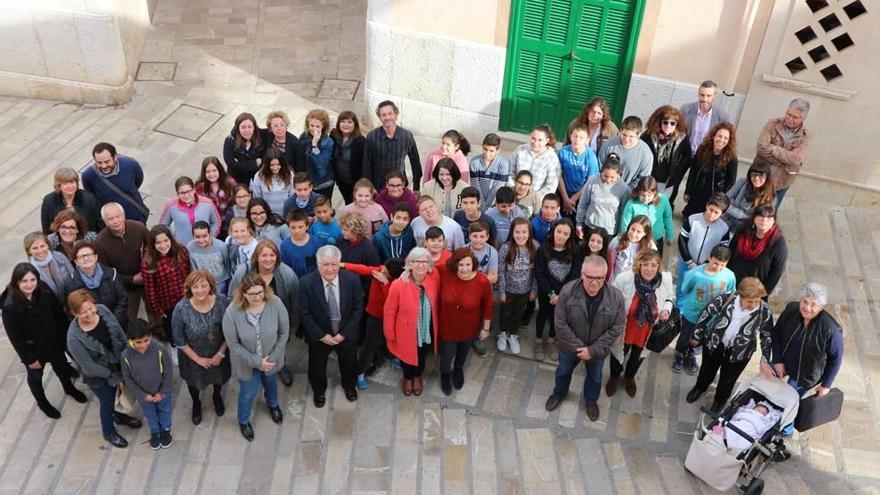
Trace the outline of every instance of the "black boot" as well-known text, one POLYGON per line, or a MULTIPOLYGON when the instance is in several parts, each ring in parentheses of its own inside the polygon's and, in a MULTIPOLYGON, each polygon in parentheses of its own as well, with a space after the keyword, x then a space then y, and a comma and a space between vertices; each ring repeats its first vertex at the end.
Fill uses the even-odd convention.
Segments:
POLYGON ((69 378, 67 379, 62 379, 62 385, 65 393, 73 398, 76 402, 81 403, 86 403, 88 399, 87 398, 84 393, 77 389, 70 380, 69 378))
POLYGON ((452 379, 450 373, 441 373, 441 388, 444 394, 448 396, 452 394, 452 379))
POLYGON ((221 393, 221 389, 220 386, 214 385, 213 401, 216 415, 219 417, 223 416, 225 412, 225 407, 221 393))
POLYGON ((41 400, 37 399, 37 404, 40 410, 48 417, 53 419, 57 419, 61 417, 61 413, 45 399, 41 400))
POLYGON ((194 400, 193 403, 192 415, 191 417, 193 425, 199 425, 202 421, 202 405, 200 400, 194 400))

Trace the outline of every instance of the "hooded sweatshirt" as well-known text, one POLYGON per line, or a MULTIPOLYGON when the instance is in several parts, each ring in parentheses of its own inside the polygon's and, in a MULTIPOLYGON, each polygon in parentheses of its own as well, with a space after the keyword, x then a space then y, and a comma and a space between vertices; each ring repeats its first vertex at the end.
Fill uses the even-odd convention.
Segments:
POLYGON ((393 236, 390 231, 391 221, 386 221, 373 238, 373 242, 379 252, 380 258, 383 262, 388 259, 394 257, 398 257, 405 258, 411 249, 417 245, 411 228, 409 224, 399 236, 393 236))

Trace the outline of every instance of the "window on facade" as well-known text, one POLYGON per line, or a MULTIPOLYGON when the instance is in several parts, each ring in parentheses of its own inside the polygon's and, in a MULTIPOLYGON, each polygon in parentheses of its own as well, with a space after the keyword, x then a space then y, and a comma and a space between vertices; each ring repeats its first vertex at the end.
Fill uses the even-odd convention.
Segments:
POLYGON ((830 57, 828 52, 823 45, 820 45, 808 51, 808 54, 815 64, 821 61, 830 57))
POLYGON ((810 25, 804 28, 796 32, 795 35, 797 37, 801 44, 805 44, 812 40, 817 38, 817 35, 810 25))
POLYGON ((819 23, 826 32, 828 32, 840 26, 841 26, 841 22, 837 16, 833 13, 824 17, 818 21, 819 23))
POLYGON ((837 51, 841 51, 849 47, 854 45, 854 41, 852 39, 848 34, 845 33, 836 37, 831 40, 837 51))
POLYGON ((843 7, 844 11, 851 20, 866 13, 866 9, 861 1, 857 0, 843 7))
POLYGON ((825 0, 805 0, 808 7, 814 13, 828 6, 828 2, 825 0))
POLYGON ((796 57, 785 64, 788 69, 792 75, 794 75, 806 69, 806 65, 800 57, 796 57))
POLYGON ((829 66, 820 70, 820 72, 826 80, 829 82, 842 76, 842 73, 836 64, 833 64, 829 66))

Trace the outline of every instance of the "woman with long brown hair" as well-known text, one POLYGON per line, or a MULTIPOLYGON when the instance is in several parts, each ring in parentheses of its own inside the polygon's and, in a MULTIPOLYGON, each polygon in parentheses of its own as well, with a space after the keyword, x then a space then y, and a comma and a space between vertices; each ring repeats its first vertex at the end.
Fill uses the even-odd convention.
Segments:
POLYGON ((647 144, 653 155, 654 161, 651 175, 657 180, 660 192, 664 193, 669 199, 672 205, 677 195, 679 183, 690 166, 691 156, 691 148, 687 133, 687 126, 683 114, 676 108, 669 105, 665 105, 656 109, 647 122, 646 129, 640 137, 647 144))
POLYGON ((225 214, 234 203, 234 194, 233 189, 237 183, 234 178, 228 175, 225 168, 216 156, 208 156, 203 160, 199 176, 195 183, 195 191, 197 195, 206 197, 212 201, 219 211, 222 220, 220 239, 225 238, 228 227, 228 221, 225 214))
POLYGON ((580 113, 569 125, 568 132, 566 132, 565 145, 570 144, 570 132, 573 127, 577 125, 585 125, 588 129, 588 148, 592 149, 594 153, 598 153, 604 143, 615 137, 619 134, 619 130, 615 123, 611 120, 611 112, 605 100, 599 97, 594 97, 584 106, 580 113))
POLYGON ((773 182, 769 165, 760 162, 751 164, 745 178, 738 179, 727 193, 731 204, 725 212, 723 219, 730 227, 731 232, 737 231, 739 227, 751 219, 753 212, 760 206, 768 204, 774 206, 776 198, 776 191, 773 182))
POLYGON ((335 128, 330 131, 330 137, 334 142, 334 151, 332 161, 332 167, 336 180, 336 184, 343 196, 345 204, 351 204, 354 198, 353 194, 355 182, 363 176, 362 165, 364 144, 366 140, 362 133, 357 115, 351 111, 343 111, 338 115, 335 128))
POLYGON ((703 212, 709 199, 716 193, 725 193, 735 184, 738 163, 736 147, 736 128, 729 122, 723 122, 712 127, 698 148, 691 166, 684 194, 684 200, 687 204, 683 211, 684 219, 695 213, 703 212))
POLYGON ((147 311, 154 323, 161 324, 161 329, 154 327, 154 334, 162 340, 167 341, 171 335, 171 316, 176 305, 184 296, 185 279, 191 271, 188 252, 185 247, 177 242, 169 228, 163 225, 157 225, 150 229, 149 241, 145 244, 141 268, 141 272, 144 284, 144 295, 147 311))
POLYGON ((264 147, 260 129, 254 116, 247 112, 239 114, 230 135, 226 137, 223 149, 224 160, 230 174, 239 183, 248 184, 256 173, 259 167, 264 147))
POLYGON ((269 205, 272 211, 281 216, 285 201, 295 194, 293 183, 293 171, 287 162, 284 154, 276 148, 269 148, 264 152, 259 170, 250 183, 250 189, 254 198, 263 198, 269 205))

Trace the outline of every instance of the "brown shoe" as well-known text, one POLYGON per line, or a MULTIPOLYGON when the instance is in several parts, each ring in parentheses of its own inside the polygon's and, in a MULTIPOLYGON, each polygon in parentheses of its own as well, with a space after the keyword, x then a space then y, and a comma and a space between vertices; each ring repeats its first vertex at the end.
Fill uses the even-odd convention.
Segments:
POLYGON ((611 397, 615 395, 618 387, 619 376, 610 376, 606 384, 605 389, 607 397, 611 397))
POLYGON ((559 406, 563 399, 558 398, 553 395, 550 395, 547 400, 545 404, 545 408, 547 411, 551 411, 555 410, 559 406))
POLYGON ((411 396, 413 392, 413 380, 404 378, 403 382, 402 383, 402 391, 405 396, 411 396))
POLYGON ((535 361, 543 362, 546 356, 545 353, 545 344, 543 339, 536 339, 534 343, 533 351, 535 361))
POLYGON ((599 409, 597 404, 586 404, 586 414, 588 418, 592 421, 598 420, 599 416, 599 409))
POLYGON ((413 379, 412 391, 413 395, 418 396, 422 394, 423 390, 423 386, 424 386, 422 377, 418 376, 413 379))
POLYGON ((547 343, 546 341, 547 356, 551 361, 558 362, 558 350, 554 338, 548 338, 547 343))
POLYGON ((624 379, 624 386, 626 394, 630 397, 634 397, 637 391, 637 386, 634 378, 628 378, 628 377, 624 379))

